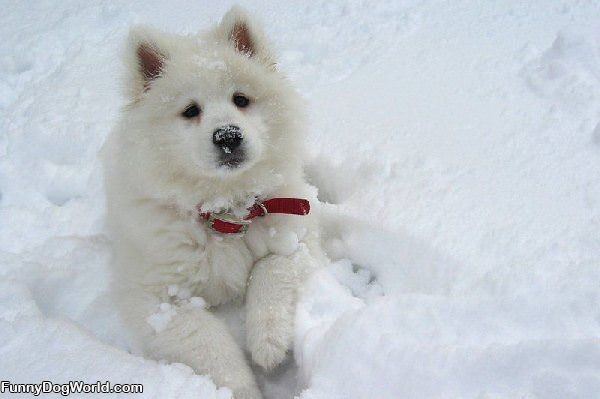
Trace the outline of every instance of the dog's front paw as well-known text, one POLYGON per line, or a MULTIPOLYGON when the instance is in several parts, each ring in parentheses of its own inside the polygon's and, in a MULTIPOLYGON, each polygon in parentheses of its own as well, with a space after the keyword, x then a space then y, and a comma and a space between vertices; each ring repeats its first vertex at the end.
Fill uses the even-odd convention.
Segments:
POLYGON ((253 361, 267 371, 271 371, 281 363, 285 359, 287 351, 287 345, 279 342, 265 341, 262 343, 257 343, 254 348, 250 348, 253 361))
POLYGON ((251 354, 253 361, 267 371, 271 371, 281 363, 285 358, 292 341, 292 322, 286 318, 279 319, 273 315, 253 315, 249 314, 247 321, 248 331, 247 340, 248 348, 251 354))

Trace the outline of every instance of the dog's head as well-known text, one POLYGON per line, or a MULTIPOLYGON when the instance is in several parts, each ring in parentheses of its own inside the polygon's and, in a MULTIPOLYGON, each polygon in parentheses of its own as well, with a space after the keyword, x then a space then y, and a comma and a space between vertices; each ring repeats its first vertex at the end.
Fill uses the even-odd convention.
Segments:
POLYGON ((277 70, 273 54, 261 29, 241 9, 235 8, 227 13, 217 28, 199 35, 182 36, 165 34, 149 28, 134 28, 130 35, 128 55, 130 72, 129 85, 130 106, 126 107, 127 130, 134 130, 131 136, 136 145, 144 147, 145 155, 157 167, 169 170, 174 174, 224 181, 232 180, 260 166, 273 169, 274 159, 283 162, 289 155, 297 152, 298 96, 277 70))

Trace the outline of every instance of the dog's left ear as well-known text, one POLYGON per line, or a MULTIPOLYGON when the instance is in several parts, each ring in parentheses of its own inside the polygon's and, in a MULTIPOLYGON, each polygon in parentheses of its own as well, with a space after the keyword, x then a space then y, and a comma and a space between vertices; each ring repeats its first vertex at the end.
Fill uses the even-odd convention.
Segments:
POLYGON ((271 47, 263 31, 253 19, 248 14, 245 10, 238 6, 234 6, 226 13, 218 27, 216 32, 218 39, 225 42, 237 51, 250 58, 255 59, 263 64, 270 69, 275 69, 276 65, 275 57, 270 48, 271 47))

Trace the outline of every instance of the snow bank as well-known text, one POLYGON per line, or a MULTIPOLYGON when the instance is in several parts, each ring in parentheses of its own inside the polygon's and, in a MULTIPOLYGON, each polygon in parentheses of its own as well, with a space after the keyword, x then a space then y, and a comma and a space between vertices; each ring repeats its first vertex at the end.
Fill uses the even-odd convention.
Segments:
MULTIPOLYGON (((208 377, 195 375, 191 368, 180 364, 166 365, 133 356, 120 349, 101 343, 89 333, 69 320, 44 317, 37 307, 35 301, 25 287, 4 282, 0 286, 0 300, 3 306, 0 316, 0 354, 2 361, 0 369, 3 379, 17 383, 51 381, 58 383, 65 383, 69 381, 83 381, 91 383, 109 381, 113 384, 135 383, 143 385, 143 397, 154 398, 174 397, 179 398, 202 398, 231 399, 231 392, 225 388, 217 389, 208 377)), ((99 397, 123 397, 120 395, 98 394, 99 397)))
POLYGON ((310 171, 323 199, 331 203, 327 213, 333 227, 328 251, 336 259, 347 259, 370 270, 387 295, 363 300, 344 287, 347 283, 324 276, 313 276, 299 307, 296 346, 305 390, 301 398, 597 398, 600 391, 600 280, 598 124, 600 120, 600 31, 590 15, 598 15, 598 3, 583 7, 526 2, 480 7, 465 4, 446 6, 428 4, 417 8, 419 25, 380 58, 356 71, 350 79, 315 90, 312 97, 321 134, 314 138, 316 160, 310 171))
MULTIPOLYGON (((600 178, 600 29, 597 21, 600 5, 593 2, 505 2, 494 4, 419 1, 267 2, 245 4, 262 18, 280 50, 282 65, 308 99, 313 126, 308 138, 313 158, 307 171, 325 203, 326 246, 335 263, 313 276, 303 291, 298 310, 295 347, 299 387, 291 364, 272 377, 259 377, 269 398, 291 397, 295 389, 302 399, 341 398, 596 398, 600 389, 600 178)), ((182 1, 167 4, 155 0, 122 4, 69 1, 59 2, 12 3, 4 5, 0 27, 0 282, 0 375, 17 382, 82 380, 144 383, 144 397, 228 398, 228 389, 217 389, 207 376, 195 376, 187 366, 162 364, 130 354, 125 335, 109 301, 106 265, 111 261, 103 228, 103 190, 97 154, 120 107, 120 52, 129 24, 142 22, 175 32, 192 32, 217 20, 231 4, 182 1)))

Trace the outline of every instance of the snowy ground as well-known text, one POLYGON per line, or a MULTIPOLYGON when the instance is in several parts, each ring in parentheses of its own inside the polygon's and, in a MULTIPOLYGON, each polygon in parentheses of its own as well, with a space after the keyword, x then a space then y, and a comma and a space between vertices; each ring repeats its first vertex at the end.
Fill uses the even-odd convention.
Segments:
MULTIPOLYGON (((307 172, 319 190, 327 232, 326 245, 335 262, 308 282, 298 309, 295 359, 274 376, 260 378, 270 399, 284 399, 296 393, 303 399, 404 398, 600 398, 600 1, 465 2, 407 1, 270 1, 241 3, 261 17, 281 53, 281 63, 308 100, 312 125, 309 137, 313 158, 307 172)), ((20 382, 83 380, 144 383, 147 398, 229 398, 227 389, 216 390, 208 377, 194 375, 187 366, 164 364, 130 355, 107 295, 108 242, 103 232, 103 191, 97 154, 120 106, 120 51, 129 24, 142 22, 175 32, 191 32, 215 22, 230 6, 230 1, 123 2, 45 1, 4 1, 0 1, 0 325, 0 378, 20 382)))

